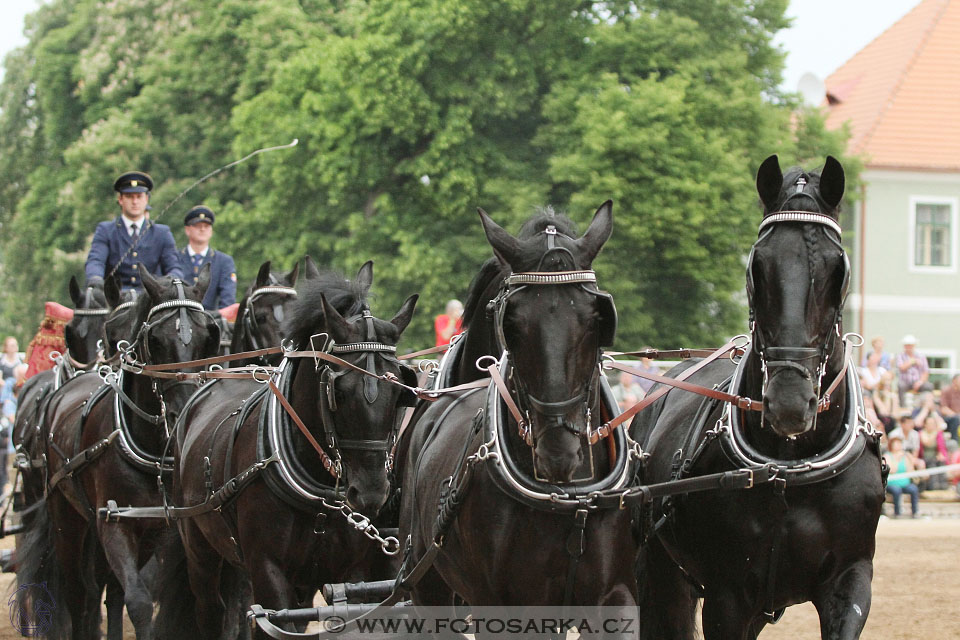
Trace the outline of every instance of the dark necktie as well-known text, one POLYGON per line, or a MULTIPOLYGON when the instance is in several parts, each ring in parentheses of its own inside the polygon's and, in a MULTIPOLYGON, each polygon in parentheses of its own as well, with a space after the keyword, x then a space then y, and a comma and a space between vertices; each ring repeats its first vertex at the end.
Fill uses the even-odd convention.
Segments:
POLYGON ((134 224, 130 227, 132 228, 131 236, 131 243, 136 244, 139 239, 139 225, 134 224))

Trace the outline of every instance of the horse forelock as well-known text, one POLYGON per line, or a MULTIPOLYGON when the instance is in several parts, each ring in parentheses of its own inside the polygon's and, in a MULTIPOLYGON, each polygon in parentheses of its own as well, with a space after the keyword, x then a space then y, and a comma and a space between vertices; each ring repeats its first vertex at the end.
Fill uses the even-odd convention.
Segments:
POLYGON ((557 213, 551 206, 539 207, 535 212, 523 225, 517 237, 521 240, 530 239, 541 233, 549 226, 554 226, 558 232, 573 238, 580 237, 576 224, 563 213, 557 213))
POLYGON ((313 279, 304 281, 288 320, 284 324, 282 333, 301 349, 308 344, 310 336, 322 329, 324 321, 321 295, 325 297, 328 303, 345 318, 361 312, 364 307, 368 305, 368 296, 357 282, 348 280, 340 273, 328 271, 313 279))
MULTIPOLYGON (((779 206, 784 209, 803 211, 818 212, 809 197, 793 197, 798 195, 796 191, 797 182, 801 177, 805 179, 807 183, 804 187, 803 192, 813 197, 819 207, 819 212, 837 219, 839 212, 839 205, 835 208, 830 207, 821 196, 820 187, 821 172, 817 170, 805 170, 801 167, 795 166, 785 172, 780 192, 779 206)), ((776 213, 775 211, 766 211, 765 215, 776 213)))

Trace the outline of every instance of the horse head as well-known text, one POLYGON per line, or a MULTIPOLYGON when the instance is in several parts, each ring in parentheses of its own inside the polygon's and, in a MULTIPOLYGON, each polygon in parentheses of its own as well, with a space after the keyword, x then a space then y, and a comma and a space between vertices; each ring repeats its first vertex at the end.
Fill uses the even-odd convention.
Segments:
MULTIPOLYGON (((255 281, 248 289, 240 305, 231 346, 231 350, 236 353, 249 350, 256 350, 280 345, 282 339, 281 326, 296 299, 297 293, 294 288, 299 274, 299 263, 288 273, 277 276, 271 272, 271 262, 267 261, 261 265, 255 281)), ((275 365, 279 361, 280 357, 265 359, 275 365)))
POLYGON ((123 340, 128 341, 132 340, 136 325, 136 314, 133 309, 138 298, 142 294, 136 289, 121 290, 118 276, 114 275, 105 279, 104 288, 105 297, 110 311, 103 323, 101 347, 103 351, 102 358, 109 363, 118 356, 118 343, 123 340))
POLYGON ((219 349, 219 327, 212 315, 205 311, 201 303, 210 281, 210 268, 207 264, 201 270, 196 285, 190 286, 178 279, 166 276, 156 277, 141 265, 137 265, 144 288, 144 295, 139 296, 132 308, 136 330, 133 347, 139 361, 148 364, 162 364, 188 361, 216 355, 219 349))
POLYGON ((829 155, 821 172, 792 168, 783 176, 775 154, 764 161, 758 172, 757 187, 764 210, 758 238, 747 261, 747 284, 753 345, 751 355, 762 374, 763 403, 761 421, 781 437, 795 437, 814 428, 825 381, 843 369, 841 315, 850 275, 849 261, 841 244, 838 209, 844 190, 844 172, 839 162, 829 155))
POLYGON ((65 341, 70 356, 76 365, 85 365, 93 363, 96 358, 101 331, 105 319, 109 311, 103 288, 96 286, 89 286, 81 290, 76 278, 72 276, 69 285, 69 293, 74 305, 74 318, 65 326, 65 341))
POLYGON ((485 234, 497 258, 510 272, 487 309, 494 314, 495 331, 513 369, 512 379, 519 403, 528 419, 536 473, 550 482, 568 482, 584 458, 583 442, 590 425, 590 411, 595 402, 599 377, 600 348, 612 344, 616 326, 616 314, 611 296, 597 290, 592 263, 612 231, 612 203, 608 201, 599 208, 586 232, 578 238, 572 222, 550 211, 529 220, 516 238, 501 228, 481 209, 480 214, 485 234))
MULTIPOLYGON (((368 515, 378 512, 387 498, 389 489, 389 466, 387 457, 396 435, 397 413, 401 407, 412 405, 416 399, 409 391, 337 364, 318 361, 314 363, 301 362, 294 381, 295 405, 302 404, 305 396, 309 398, 309 413, 318 415, 320 419, 306 422, 321 425, 315 439, 326 444, 326 452, 341 463, 341 484, 345 484, 345 499, 351 507, 368 515)), ((418 297, 413 295, 406 299, 394 317, 388 321, 374 317, 369 310, 367 297, 373 278, 372 261, 362 266, 353 282, 347 282, 335 274, 320 274, 309 278, 284 330, 298 347, 324 350, 361 368, 381 376, 388 374, 411 386, 416 386, 416 372, 398 361, 395 353, 398 340, 411 320, 418 297)))

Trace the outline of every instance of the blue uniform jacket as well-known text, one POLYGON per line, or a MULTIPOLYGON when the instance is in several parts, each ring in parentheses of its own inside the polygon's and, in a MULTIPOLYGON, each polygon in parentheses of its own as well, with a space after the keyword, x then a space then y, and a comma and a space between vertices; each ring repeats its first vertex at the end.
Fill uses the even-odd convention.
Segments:
POLYGON ((228 254, 210 249, 199 267, 194 267, 186 247, 178 253, 180 268, 185 275, 184 279, 187 284, 195 285, 199 270, 207 263, 211 263, 210 282, 209 287, 202 302, 204 307, 209 310, 220 309, 232 305, 236 300, 236 271, 233 258, 228 254))
POLYGON ((130 251, 131 238, 119 215, 115 220, 102 222, 97 225, 88 257, 85 266, 85 272, 88 282, 93 278, 104 278, 123 259, 117 272, 120 277, 122 289, 143 289, 136 267, 137 263, 142 263, 148 271, 156 275, 168 275, 182 278, 186 275, 182 272, 173 236, 168 226, 145 220, 140 233, 140 242, 130 251))

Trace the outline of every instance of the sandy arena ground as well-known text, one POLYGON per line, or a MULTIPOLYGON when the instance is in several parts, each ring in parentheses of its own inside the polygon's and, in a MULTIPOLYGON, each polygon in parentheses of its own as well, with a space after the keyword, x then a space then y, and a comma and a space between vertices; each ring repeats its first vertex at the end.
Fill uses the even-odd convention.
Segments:
MULTIPOLYGON (((960 636, 960 517, 960 503, 946 505, 922 505, 922 510, 936 512, 932 520, 884 520, 879 524, 873 588, 873 606, 862 639, 868 640, 957 640, 960 636)), ((762 640, 816 640, 820 638, 817 615, 813 605, 806 604, 790 608, 780 623, 765 630, 761 635, 762 640)), ((0 578, 4 607, 0 620, 0 640, 13 640, 21 637, 10 625, 5 601, 14 577, 4 573, 0 578)), ((11 538, 0 540, 0 548, 10 548, 14 542, 11 538)), ((125 639, 134 640, 134 632, 127 621, 125 639)))

